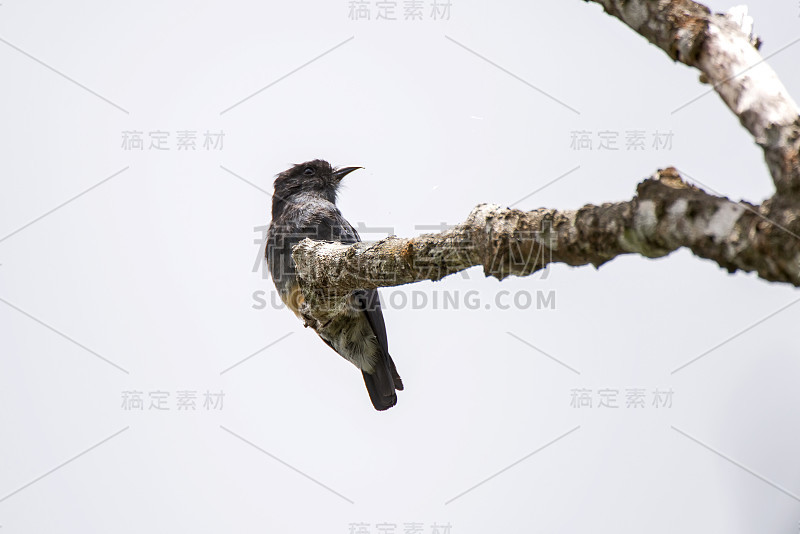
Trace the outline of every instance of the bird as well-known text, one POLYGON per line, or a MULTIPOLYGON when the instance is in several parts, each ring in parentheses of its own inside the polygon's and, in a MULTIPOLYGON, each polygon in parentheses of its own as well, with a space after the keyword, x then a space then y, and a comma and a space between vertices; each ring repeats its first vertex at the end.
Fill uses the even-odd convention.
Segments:
MULTIPOLYGON (((362 168, 355 166, 335 168, 325 160, 316 159, 295 165, 275 176, 272 202, 272 219, 268 229, 265 250, 266 260, 271 277, 284 304, 303 320, 300 310, 303 300, 291 248, 305 238, 349 244, 361 241, 357 231, 342 215, 336 204, 338 188, 343 178, 352 172, 362 168)), ((348 306, 328 321, 315 327, 316 333, 329 347, 361 370, 366 388, 373 406, 379 412, 397 405, 397 391, 404 389, 402 380, 389 353, 386 329, 377 289, 353 291, 348 298, 348 306)))

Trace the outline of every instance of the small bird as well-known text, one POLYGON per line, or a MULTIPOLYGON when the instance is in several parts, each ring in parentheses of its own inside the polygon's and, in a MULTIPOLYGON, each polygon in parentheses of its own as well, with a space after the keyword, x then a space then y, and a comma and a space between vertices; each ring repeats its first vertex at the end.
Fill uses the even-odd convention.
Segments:
MULTIPOLYGON (((305 238, 350 244, 361 241, 359 235, 336 206, 337 190, 344 176, 362 167, 346 167, 335 169, 326 161, 318 159, 295 165, 275 178, 272 208, 272 220, 267 235, 266 258, 271 276, 283 302, 302 320, 299 310, 303 300, 296 273, 296 267, 291 255, 292 247, 305 238)), ((349 296, 349 307, 315 330, 321 339, 335 351, 360 369, 373 406, 376 410, 383 411, 395 405, 397 401, 396 390, 403 390, 403 384, 388 350, 387 333, 377 290, 356 290, 349 296)))

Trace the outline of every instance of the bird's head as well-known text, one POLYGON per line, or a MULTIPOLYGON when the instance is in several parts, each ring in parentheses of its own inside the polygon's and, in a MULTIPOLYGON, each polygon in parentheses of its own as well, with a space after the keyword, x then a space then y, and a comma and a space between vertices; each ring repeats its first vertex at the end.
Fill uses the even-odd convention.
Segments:
POLYGON ((278 209, 295 195, 303 193, 318 195, 335 204, 338 186, 343 178, 349 173, 363 167, 352 167, 334 168, 325 160, 318 159, 295 165, 277 175, 274 184, 273 209, 273 217, 278 209))

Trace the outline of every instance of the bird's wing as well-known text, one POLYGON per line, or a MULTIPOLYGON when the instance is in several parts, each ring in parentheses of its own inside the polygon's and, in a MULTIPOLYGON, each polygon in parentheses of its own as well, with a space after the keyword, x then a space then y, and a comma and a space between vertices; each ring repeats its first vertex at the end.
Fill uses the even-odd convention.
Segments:
MULTIPOLYGON (((363 308, 372 329, 384 353, 388 356, 388 340, 378 292, 377 290, 359 290, 354 293, 356 300, 363 308)), ((336 226, 342 229, 338 240, 346 244, 350 244, 362 241, 358 233, 347 220, 343 218, 337 209, 336 226)))
MULTIPOLYGON (((374 290, 359 290, 354 292, 354 301, 363 310, 372 331, 379 343, 383 358, 383 368, 373 375, 363 375, 376 409, 385 409, 394 405, 396 401, 394 390, 403 390, 403 384, 388 350, 388 339, 378 291, 374 290)), ((334 227, 339 229, 340 235, 333 238, 347 245, 361 241, 359 234, 337 209, 331 216, 334 227)))

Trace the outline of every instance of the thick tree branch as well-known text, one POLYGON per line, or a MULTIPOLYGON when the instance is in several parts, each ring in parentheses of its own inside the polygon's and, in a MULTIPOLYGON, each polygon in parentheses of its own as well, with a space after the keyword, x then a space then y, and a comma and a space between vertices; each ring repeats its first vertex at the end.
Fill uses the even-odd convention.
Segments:
POLYGON ((638 185, 636 196, 631 201, 585 206, 578 210, 540 209, 528 212, 484 204, 477 206, 466 221, 445 232, 410 238, 390 237, 374 243, 343 244, 305 240, 294 248, 293 256, 305 287, 333 289, 340 296, 352 290, 394 286, 423 280, 434 280, 476 265, 482 266, 485 274, 502 279, 510 275, 525 276, 543 268, 551 262, 560 262, 575 266, 590 264, 598 266, 622 254, 634 253, 653 258, 666 255, 682 247, 689 248, 695 255, 712 260, 731 272, 738 270, 757 273, 762 279, 800 285, 800 205, 774 200, 759 206, 733 202, 707 193, 683 181, 674 168, 660 171, 638 185))
POLYGON ((666 52, 672 59, 697 68, 703 73, 702 79, 711 83, 718 94, 762 148, 778 194, 800 196, 800 113, 798 107, 776 75, 757 50, 758 41, 749 34, 749 24, 741 25, 742 13, 737 16, 712 14, 707 7, 690 0, 585 0, 601 4, 606 12, 620 20, 666 52))
POLYGON ((591 264, 597 267, 619 255, 633 253, 656 258, 685 246, 697 256, 711 260, 729 271, 756 272, 762 279, 800 287, 800 119, 797 106, 769 66, 761 59, 742 10, 736 15, 713 15, 706 7, 689 0, 584 0, 595 2, 668 53, 673 59, 698 68, 762 148, 776 187, 776 196, 757 206, 712 195, 685 182, 674 168, 662 170, 640 183, 632 200, 570 210, 540 209, 528 212, 484 204, 477 206, 464 222, 446 232, 404 239, 393 236, 374 243, 343 244, 305 240, 292 249, 304 296, 300 310, 308 325, 320 326, 347 305, 349 292, 440 278, 480 264, 486 275, 502 279, 510 275, 526 276, 556 261, 575 266, 591 264))

